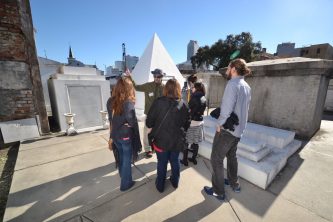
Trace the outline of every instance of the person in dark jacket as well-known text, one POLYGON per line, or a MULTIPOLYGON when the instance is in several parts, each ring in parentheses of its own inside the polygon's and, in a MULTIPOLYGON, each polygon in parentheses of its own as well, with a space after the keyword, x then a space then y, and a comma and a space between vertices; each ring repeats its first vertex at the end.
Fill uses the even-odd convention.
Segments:
POLYGON ((154 101, 148 113, 146 121, 146 125, 148 129, 151 129, 151 135, 153 136, 154 140, 152 145, 156 152, 157 156, 157 170, 156 187, 159 192, 163 192, 165 184, 168 162, 170 162, 172 172, 170 177, 170 181, 173 187, 177 189, 180 176, 179 153, 184 150, 186 143, 186 131, 190 125, 189 112, 188 108, 185 103, 181 99, 181 91, 179 83, 174 79, 167 80, 167 82, 163 91, 163 96, 154 101))
MULTIPOLYGON (((158 68, 150 72, 154 77, 154 81, 145 83, 140 85, 135 84, 135 83, 132 79, 134 86, 135 90, 140 92, 144 92, 145 96, 145 103, 144 114, 146 114, 147 115, 152 104, 158 97, 162 96, 163 89, 164 85, 162 83, 162 77, 166 75, 162 70, 158 68)), ((152 156, 152 150, 148 142, 148 131, 146 127, 145 125, 143 133, 144 134, 143 141, 144 146, 145 154, 147 158, 151 158, 152 156)), ((131 75, 129 71, 128 70, 127 75, 131 75)))
POLYGON ((135 102, 135 92, 131 79, 126 77, 121 77, 113 89, 111 98, 108 101, 107 106, 110 123, 110 133, 109 148, 112 149, 112 143, 114 143, 118 151, 119 163, 119 172, 121 179, 120 190, 125 191, 131 188, 136 183, 132 179, 131 162, 137 159, 138 155, 142 147, 140 139, 138 124, 135 112, 134 104, 135 102))
POLYGON ((198 143, 202 141, 203 137, 203 115, 206 108, 205 88, 203 83, 197 82, 193 85, 191 98, 189 102, 190 115, 191 119, 191 123, 190 127, 187 132, 186 136, 187 144, 190 145, 190 149, 193 153, 192 158, 188 158, 188 153, 189 149, 185 149, 183 153, 183 158, 180 162, 186 166, 188 166, 188 160, 196 165, 197 163, 196 158, 198 154, 199 147, 198 143))

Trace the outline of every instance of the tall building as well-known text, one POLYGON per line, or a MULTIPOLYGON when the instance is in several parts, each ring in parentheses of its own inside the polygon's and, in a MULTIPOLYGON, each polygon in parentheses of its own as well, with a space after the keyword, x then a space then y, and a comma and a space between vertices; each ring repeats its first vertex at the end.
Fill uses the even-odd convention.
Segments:
POLYGON ((123 63, 124 65, 123 61, 115 61, 115 67, 114 68, 122 71, 124 68, 124 67, 123 63))
POLYGON ((187 61, 190 61, 192 56, 194 56, 197 52, 197 51, 199 48, 198 42, 194 40, 190 40, 190 41, 187 46, 187 61))
POLYGON ((139 57, 135 56, 126 55, 126 67, 131 71, 132 71, 138 62, 139 61, 139 57))
POLYGON ((276 55, 279 57, 284 58, 291 57, 295 57, 299 56, 299 49, 296 49, 295 47, 295 43, 292 43, 288 42, 286 43, 278 44, 277 49, 276 55))

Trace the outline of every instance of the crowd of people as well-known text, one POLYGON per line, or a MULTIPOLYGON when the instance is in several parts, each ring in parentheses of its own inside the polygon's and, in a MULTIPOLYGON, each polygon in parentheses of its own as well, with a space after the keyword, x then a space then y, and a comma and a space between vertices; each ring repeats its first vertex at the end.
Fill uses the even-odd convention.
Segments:
MULTIPOLYGON (((179 82, 175 79, 169 79, 165 85, 161 82, 166 74, 158 68, 150 72, 154 77, 154 81, 138 85, 134 82, 128 71, 118 80, 107 103, 110 123, 110 132, 109 149, 113 150, 121 179, 120 190, 125 191, 131 189, 135 183, 132 177, 131 164, 137 160, 139 154, 142 150, 138 124, 135 111, 135 91, 145 92, 145 103, 144 112, 147 116, 144 128, 143 143, 146 158, 151 158, 156 152, 157 160, 157 177, 155 182, 156 188, 159 192, 163 192, 167 178, 167 164, 171 164, 171 175, 168 180, 174 188, 178 188, 180 177, 180 163, 187 167, 191 161, 196 166, 200 142, 203 140, 203 116, 207 106, 205 85, 194 75, 189 76, 182 89, 179 82), (192 152, 192 157, 188 157, 188 152, 192 152), (178 158, 182 151, 182 159, 178 158)), ((234 59, 229 65, 225 75, 229 81, 226 86, 216 122, 216 131, 212 147, 211 162, 213 170, 211 187, 207 186, 203 188, 206 194, 213 196, 222 201, 225 199, 224 185, 230 186, 234 192, 240 192, 240 186, 237 174, 238 165, 236 155, 237 145, 243 133, 247 123, 249 106, 251 98, 251 89, 243 78, 251 72, 243 59, 234 59), (225 179, 223 164, 225 157, 227 157, 227 176, 225 179)))

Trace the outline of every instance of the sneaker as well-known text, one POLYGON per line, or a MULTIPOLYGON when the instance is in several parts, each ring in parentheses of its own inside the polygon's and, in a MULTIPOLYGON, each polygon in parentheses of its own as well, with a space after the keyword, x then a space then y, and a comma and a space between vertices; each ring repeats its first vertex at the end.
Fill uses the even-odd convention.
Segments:
POLYGON ((212 187, 204 186, 204 191, 205 191, 207 195, 213 196, 220 201, 224 201, 226 196, 224 195, 226 194, 221 195, 217 195, 216 192, 215 194, 212 187))
POLYGON ((197 160, 194 158, 188 158, 188 159, 191 163, 192 161, 194 165, 197 165, 197 160))
POLYGON ((241 187, 239 186, 235 188, 232 188, 232 190, 236 193, 240 193, 241 191, 241 187))
POLYGON ((147 151, 149 152, 145 152, 146 159, 147 158, 151 158, 152 156, 152 151, 147 151))
POLYGON ((183 161, 185 160, 180 160, 180 163, 184 165, 184 166, 188 166, 188 161, 187 160, 183 161))
POLYGON ((224 185, 226 186, 230 186, 229 180, 228 179, 224 179, 224 185))

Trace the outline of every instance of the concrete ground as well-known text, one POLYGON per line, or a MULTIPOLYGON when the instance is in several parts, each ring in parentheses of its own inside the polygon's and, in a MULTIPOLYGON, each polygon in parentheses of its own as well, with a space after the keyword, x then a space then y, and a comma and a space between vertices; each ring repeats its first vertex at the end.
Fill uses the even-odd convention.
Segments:
POLYGON ((209 160, 200 157, 197 166, 181 167, 181 177, 179 188, 175 190, 167 180, 164 194, 155 190, 154 181, 156 174, 156 157, 149 159, 142 158, 132 167, 133 177, 137 182, 133 188, 126 192, 119 192, 120 178, 115 167, 113 155, 107 148, 108 131, 104 130, 84 133, 72 137, 58 136, 48 136, 35 141, 28 141, 21 144, 5 213, 4 221, 66 221, 70 222, 85 221, 225 221, 333 221, 333 121, 322 121, 321 130, 308 142, 304 144, 304 148, 290 158, 286 166, 272 183, 267 190, 263 190, 244 180, 241 180, 242 192, 237 194, 227 188, 227 201, 222 203, 211 197, 204 194, 203 186, 210 185, 211 169, 209 160))

